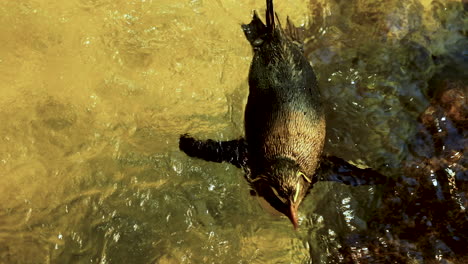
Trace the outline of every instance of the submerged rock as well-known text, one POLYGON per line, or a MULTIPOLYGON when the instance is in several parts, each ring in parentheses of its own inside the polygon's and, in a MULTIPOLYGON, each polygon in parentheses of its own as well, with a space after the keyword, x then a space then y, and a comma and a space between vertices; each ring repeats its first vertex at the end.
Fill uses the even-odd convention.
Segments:
POLYGON ((347 257, 349 262, 357 261, 361 263, 381 263, 396 262, 407 263, 413 261, 424 263, 443 260, 447 263, 467 263, 468 233, 468 217, 466 210, 468 203, 468 160, 464 154, 468 151, 468 132, 467 128, 468 112, 467 102, 468 88, 463 82, 451 81, 440 82, 430 106, 420 115, 419 131, 410 145, 411 153, 403 164, 400 177, 385 186, 382 205, 368 223, 369 229, 364 233, 348 236, 343 242, 346 246, 342 248, 343 255, 347 257))

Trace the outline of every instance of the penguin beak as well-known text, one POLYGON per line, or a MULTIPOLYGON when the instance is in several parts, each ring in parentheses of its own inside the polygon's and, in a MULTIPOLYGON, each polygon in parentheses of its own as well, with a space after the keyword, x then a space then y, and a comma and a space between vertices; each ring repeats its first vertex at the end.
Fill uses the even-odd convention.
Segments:
POLYGON ((288 211, 286 215, 290 220, 292 223, 294 227, 294 229, 297 229, 298 227, 297 209, 297 208, 294 204, 290 204, 289 210, 288 211))

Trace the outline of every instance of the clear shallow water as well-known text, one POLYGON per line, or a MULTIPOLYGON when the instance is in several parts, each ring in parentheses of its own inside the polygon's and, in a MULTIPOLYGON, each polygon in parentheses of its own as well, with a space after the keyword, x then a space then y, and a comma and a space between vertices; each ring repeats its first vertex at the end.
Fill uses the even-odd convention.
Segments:
MULTIPOLYGON (((389 212, 420 221, 429 219, 438 227, 432 212, 411 204, 406 196, 407 185, 349 187, 337 183, 319 182, 301 207, 301 228, 295 233, 287 220, 266 213, 249 193, 241 171, 232 166, 190 159, 178 150, 178 135, 187 132, 202 138, 227 139, 241 137, 251 51, 239 25, 249 22, 253 8, 263 13, 263 1, 97 1, 71 1, 64 3, 49 1, 5 1, 0 4, 0 21, 5 26, 0 37, 0 263, 297 263, 378 262, 377 256, 389 256, 394 261, 436 261, 464 257, 450 242, 426 229, 418 233, 429 241, 421 246, 410 227, 402 232, 395 224, 402 224, 399 218, 387 223, 389 212), (388 199, 404 199, 409 205, 396 204, 390 208, 388 199), (390 235, 382 236, 379 224, 386 226, 390 235)), ((423 201, 448 201, 447 221, 455 231, 466 225, 459 205, 466 206, 466 181, 457 181, 452 195, 441 199, 424 184, 426 173, 407 169, 410 162, 421 163, 418 155, 430 154, 432 145, 413 154, 412 149, 429 144, 415 140, 422 125, 418 119, 441 86, 435 79, 459 79, 466 91, 466 15, 458 2, 408 2, 388 1, 368 4, 364 1, 328 2, 277 1, 276 6, 281 19, 289 15, 297 25, 308 23, 306 53, 314 64, 328 108, 328 152, 376 169, 395 179, 402 175, 421 183, 419 190, 429 190, 423 201)), ((462 158, 452 170, 462 171, 466 163, 462 158)), ((467 141, 461 141, 462 156, 467 141)))

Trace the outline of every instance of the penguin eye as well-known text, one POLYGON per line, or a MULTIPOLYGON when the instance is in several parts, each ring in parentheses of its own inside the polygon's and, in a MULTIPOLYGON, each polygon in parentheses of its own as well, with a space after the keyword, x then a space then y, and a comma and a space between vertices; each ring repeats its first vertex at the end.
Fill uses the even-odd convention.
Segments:
POLYGON ((298 196, 301 190, 301 186, 299 181, 296 186, 296 190, 293 200, 294 203, 296 203, 298 196))
POLYGON ((251 180, 250 182, 253 183, 261 179, 262 178, 258 177, 256 178, 251 180))
POLYGON ((264 180, 265 178, 265 176, 263 175, 258 175, 256 178, 252 179, 249 177, 249 181, 250 183, 254 183, 260 180, 264 180))
POLYGON ((287 201, 287 200, 281 196, 279 194, 277 190, 272 186, 270 186, 273 192, 278 199, 282 201, 281 202, 285 203, 286 205, 287 201))
POLYGON ((299 171, 297 174, 298 177, 303 177, 307 182, 311 183, 311 179, 308 177, 303 173, 299 171))

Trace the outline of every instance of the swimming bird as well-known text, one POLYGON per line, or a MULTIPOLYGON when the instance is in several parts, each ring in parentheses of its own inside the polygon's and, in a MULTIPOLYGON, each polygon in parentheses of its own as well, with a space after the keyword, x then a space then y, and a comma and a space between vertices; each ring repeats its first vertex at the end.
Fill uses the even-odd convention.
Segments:
POLYGON ((215 162, 228 162, 244 170, 246 179, 257 195, 264 198, 271 206, 289 218, 295 229, 298 227, 298 208, 314 183, 320 180, 330 180, 352 185, 371 184, 379 180, 374 171, 369 169, 360 169, 336 157, 330 157, 322 154, 326 131, 325 115, 315 74, 311 65, 305 57, 298 31, 288 19, 286 28, 282 28, 273 9, 273 0, 266 0, 266 24, 264 24, 255 11, 251 23, 242 25, 243 31, 253 50, 253 57, 248 78, 249 86, 249 94, 244 117, 245 137, 231 141, 198 140, 186 134, 180 137, 179 148, 189 156, 215 162))

